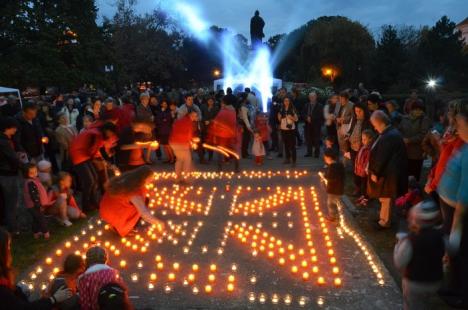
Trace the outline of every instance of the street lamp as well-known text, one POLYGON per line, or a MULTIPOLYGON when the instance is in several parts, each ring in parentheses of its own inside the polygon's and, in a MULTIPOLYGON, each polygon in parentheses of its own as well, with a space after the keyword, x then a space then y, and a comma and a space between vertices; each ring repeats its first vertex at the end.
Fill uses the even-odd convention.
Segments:
POLYGON ((323 67, 322 69, 322 73, 324 76, 329 78, 332 83, 333 83, 336 76, 336 70, 330 67, 323 67))
POLYGON ((218 77, 222 74, 221 73, 219 69, 215 69, 213 72, 214 77, 218 77))
POLYGON ((426 87, 430 89, 434 89, 438 86, 437 81, 438 80, 433 79, 429 79, 426 83, 426 87))

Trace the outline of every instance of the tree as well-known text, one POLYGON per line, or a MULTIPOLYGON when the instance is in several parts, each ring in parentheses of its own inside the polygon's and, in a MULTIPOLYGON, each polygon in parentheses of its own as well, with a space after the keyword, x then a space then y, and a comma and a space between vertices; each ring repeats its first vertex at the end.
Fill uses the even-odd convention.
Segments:
POLYGON ((311 23, 305 37, 304 43, 301 49, 301 64, 304 69, 301 77, 303 80, 310 81, 318 78, 321 74, 321 68, 325 66, 332 66, 338 73, 336 83, 346 85, 355 85, 359 82, 368 80, 368 74, 370 67, 370 56, 374 49, 374 41, 372 36, 367 29, 358 22, 354 22, 345 17, 337 16, 333 16, 329 17, 325 16, 319 18, 311 23))
POLYGON ((421 75, 426 77, 430 76, 437 77, 442 76, 444 80, 450 84, 459 84, 454 81, 466 81, 467 77, 466 72, 466 57, 463 53, 463 44, 460 32, 455 28, 456 24, 449 20, 448 16, 443 16, 432 28, 423 30, 420 43, 418 50, 421 67, 421 75))
POLYGON ((382 26, 382 32, 381 37, 377 45, 373 61, 372 72, 372 81, 374 85, 378 86, 379 90, 384 91, 399 81, 399 78, 403 70, 405 63, 405 53, 404 46, 401 39, 400 39, 396 28, 390 25, 382 26))

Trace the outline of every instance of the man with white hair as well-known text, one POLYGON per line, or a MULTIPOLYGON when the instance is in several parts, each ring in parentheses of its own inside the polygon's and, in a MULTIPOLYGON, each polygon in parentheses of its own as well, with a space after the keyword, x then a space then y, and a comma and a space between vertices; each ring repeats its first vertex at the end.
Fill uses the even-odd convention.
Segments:
POLYGON ((311 157, 312 155, 316 158, 318 158, 320 154, 320 146, 321 128, 324 120, 323 113, 323 108, 322 104, 317 101, 317 93, 313 91, 308 95, 309 101, 305 106, 303 110, 303 117, 305 124, 304 130, 304 134, 307 146, 307 152, 304 157, 311 157))
POLYGON ((391 212, 392 204, 395 198, 405 193, 407 189, 408 176, 407 165, 407 156, 406 147, 402 137, 399 131, 391 126, 391 120, 383 111, 377 110, 371 116, 371 122, 376 131, 380 134, 372 146, 369 160, 368 173, 370 177, 368 181, 368 193, 370 197, 379 199, 381 205, 380 214, 380 219, 377 224, 378 229, 390 228, 391 224, 391 212))

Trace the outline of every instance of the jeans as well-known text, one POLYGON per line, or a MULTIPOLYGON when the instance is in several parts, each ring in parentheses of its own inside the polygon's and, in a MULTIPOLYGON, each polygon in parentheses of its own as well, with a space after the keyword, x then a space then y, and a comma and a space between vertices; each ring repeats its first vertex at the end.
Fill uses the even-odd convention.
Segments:
POLYGON ((46 222, 44 214, 41 211, 39 207, 35 206, 31 208, 28 208, 28 212, 29 212, 32 218, 32 231, 34 234, 37 233, 46 233, 49 231, 46 222))
POLYGON ((77 175, 80 185, 82 193, 82 206, 83 210, 87 211, 92 210, 98 207, 98 186, 99 188, 98 179, 98 174, 91 160, 86 161, 81 163, 74 166, 75 171, 77 175))
POLYGON ((4 200, 4 204, 5 224, 10 232, 14 232, 18 230, 17 219, 16 219, 19 200, 19 176, 0 176, 0 188, 4 200))
POLYGON ((327 194, 327 200, 328 216, 332 219, 337 219, 338 217, 338 205, 340 201, 341 197, 341 195, 329 194, 327 194))
POLYGON ((170 144, 171 147, 176 157, 175 170, 178 179, 182 179, 182 173, 184 173, 186 177, 191 172, 192 166, 192 159, 191 150, 189 144, 170 144))
POLYGON ((246 158, 249 154, 248 155, 248 150, 251 138, 251 132, 244 126, 242 134, 241 154, 243 158, 246 158))
POLYGON ((287 160, 292 160, 292 164, 296 162, 296 146, 295 141, 296 143, 295 131, 293 130, 282 130, 282 136, 284 144, 285 158, 287 160))

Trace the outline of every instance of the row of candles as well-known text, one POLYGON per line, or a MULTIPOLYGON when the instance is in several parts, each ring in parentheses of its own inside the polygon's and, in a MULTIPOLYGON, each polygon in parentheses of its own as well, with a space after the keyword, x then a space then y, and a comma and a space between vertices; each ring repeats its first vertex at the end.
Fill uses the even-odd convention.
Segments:
MULTIPOLYGON (((272 170, 264 171, 252 170, 248 171, 244 170, 239 174, 232 172, 202 172, 196 171, 183 176, 187 178, 208 180, 221 179, 231 179, 235 178, 240 179, 263 179, 265 178, 270 179, 273 177, 284 177, 288 179, 293 178, 297 179, 301 177, 308 176, 309 172, 306 170, 301 171, 297 170, 278 170, 274 171, 272 170)), ((172 172, 155 172, 155 180, 161 180, 176 179, 177 175, 172 172)))

